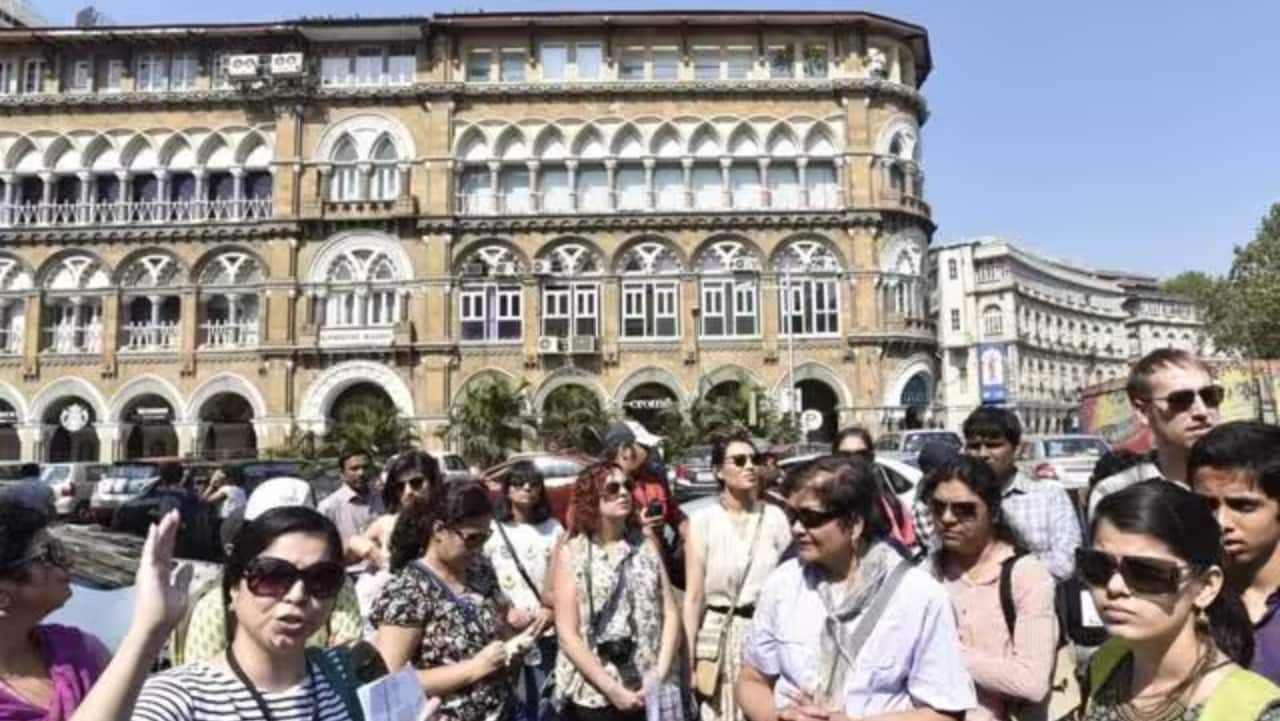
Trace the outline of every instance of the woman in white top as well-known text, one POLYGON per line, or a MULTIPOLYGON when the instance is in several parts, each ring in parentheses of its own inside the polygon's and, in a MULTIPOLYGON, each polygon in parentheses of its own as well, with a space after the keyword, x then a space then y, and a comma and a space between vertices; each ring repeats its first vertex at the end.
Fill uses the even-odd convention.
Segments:
POLYGON ((791 540, 787 519, 780 509, 759 500, 757 452, 746 436, 715 440, 711 447, 711 465, 721 489, 719 504, 692 517, 686 555, 686 588, 683 603, 683 616, 687 646, 705 721, 717 719, 739 721, 743 718, 734 698, 734 683, 740 667, 741 653, 758 594, 791 540))
POLYGON ((541 688, 554 667, 557 649, 547 585, 548 569, 553 550, 565 531, 553 515, 545 491, 543 475, 531 461, 518 461, 501 478, 502 494, 496 506, 492 532, 483 549, 495 569, 500 588, 512 602, 514 612, 524 617, 516 619, 522 623, 541 621, 548 624, 548 633, 540 639, 535 650, 526 655, 522 671, 515 680, 517 702, 514 717, 515 721, 537 721, 548 717, 549 708, 540 708, 541 688))
POLYGON ((223 526, 230 528, 238 527, 238 524, 227 524, 228 520, 242 518, 247 502, 247 494, 241 486, 237 469, 229 468, 220 468, 212 474, 201 497, 202 502, 209 505, 218 504, 219 533, 220 547, 226 549, 233 539, 224 536, 223 526))

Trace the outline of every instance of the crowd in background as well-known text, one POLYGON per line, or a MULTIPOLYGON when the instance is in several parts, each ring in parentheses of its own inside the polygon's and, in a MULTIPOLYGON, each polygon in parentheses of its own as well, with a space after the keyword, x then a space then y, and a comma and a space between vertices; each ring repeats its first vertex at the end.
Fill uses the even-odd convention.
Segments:
POLYGON ((217 578, 196 588, 170 569, 181 534, 178 509, 151 528, 138 568, 133 624, 113 655, 91 633, 44 620, 69 598, 71 560, 42 511, 15 500, 0 501, 0 721, 233 721, 367 721, 357 688, 407 666, 430 701, 422 714, 447 721, 794 721, 883 720, 1280 721, 1280 429, 1257 422, 1218 423, 1223 394, 1206 365, 1187 353, 1159 350, 1133 365, 1127 393, 1156 446, 1149 455, 1116 453, 1100 460, 1083 495, 1025 476, 1014 463, 1022 432, 1016 415, 999 407, 978 407, 963 424, 964 449, 928 444, 917 458, 922 474, 913 503, 899 500, 875 458, 872 434, 852 427, 839 433, 829 454, 782 471, 743 434, 713 439, 710 460, 719 484, 718 501, 686 518, 654 464, 654 451, 632 423, 610 424, 601 458, 578 475, 563 519, 554 517, 538 467, 518 461, 490 487, 473 481, 446 483, 432 455, 407 449, 375 474, 368 454, 353 451, 338 459, 344 485, 323 500, 301 479, 277 478, 246 491, 218 474, 195 501, 216 505, 226 560, 217 578), (162 656, 169 670, 151 673, 162 656))

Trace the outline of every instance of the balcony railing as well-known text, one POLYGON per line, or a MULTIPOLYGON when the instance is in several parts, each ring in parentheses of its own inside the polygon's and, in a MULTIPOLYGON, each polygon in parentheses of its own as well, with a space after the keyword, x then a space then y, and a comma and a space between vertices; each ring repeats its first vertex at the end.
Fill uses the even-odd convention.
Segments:
POLYGON ((897 207, 909 211, 931 216, 931 207, 919 197, 903 193, 899 193, 890 191, 880 194, 880 204, 883 206, 897 207))
POLYGON ((349 347, 353 346, 368 347, 385 347, 393 345, 395 337, 395 326, 385 326, 329 327, 320 329, 318 338, 320 346, 329 347, 349 347))
POLYGON ((177 350, 179 338, 179 324, 175 321, 154 323, 128 323, 123 328, 123 342, 120 351, 125 352, 171 352, 177 350))
POLYGON ((45 328, 44 332, 47 352, 58 354, 78 354, 99 353, 102 349, 103 328, 100 324, 78 325, 64 324, 45 328))
POLYGON ((258 324, 256 320, 234 322, 223 320, 215 320, 201 324, 201 347, 209 349, 224 349, 255 348, 258 343, 258 324))
POLYGON ((23 334, 8 328, 0 330, 0 355, 20 355, 23 350, 23 334))
POLYGON ((671 191, 607 191, 507 194, 497 194, 487 191, 456 194, 456 206, 460 215, 521 215, 589 213, 638 212, 642 213, 727 211, 732 210, 832 210, 844 207, 844 195, 841 189, 832 187, 786 190, 764 188, 723 192, 671 191))
POLYGON ((272 199, 256 199, 218 200, 148 201, 111 203, 43 203, 0 206, 0 227, 64 226, 69 225, 110 225, 227 222, 269 219, 273 213, 272 199))

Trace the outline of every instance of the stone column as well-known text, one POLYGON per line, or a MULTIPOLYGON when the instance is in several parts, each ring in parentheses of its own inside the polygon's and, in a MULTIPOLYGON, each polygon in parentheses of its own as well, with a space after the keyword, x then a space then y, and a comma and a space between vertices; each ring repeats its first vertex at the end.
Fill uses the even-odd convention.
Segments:
POLYGON ((319 176, 319 181, 317 187, 317 203, 321 204, 331 199, 332 167, 329 163, 317 165, 317 169, 319 176))
POLYGON ((617 159, 605 159, 604 164, 606 171, 606 184, 608 196, 608 209, 612 210, 617 207, 616 196, 616 179, 617 159))
POLYGON ((22 351, 24 375, 30 378, 38 377, 39 371, 39 359, 43 330, 41 326, 44 297, 43 291, 38 290, 24 298, 25 305, 24 334, 22 351))
POLYGON ((399 191, 396 195, 402 200, 407 200, 412 197, 411 178, 411 163, 405 162, 397 164, 398 181, 399 191))
POLYGON ((229 217, 237 220, 241 218, 244 200, 244 168, 236 167, 230 169, 233 182, 233 210, 229 217))
POLYGON ((773 202, 772 196, 769 190, 769 180, 768 171, 770 164, 770 157, 762 157, 757 160, 759 171, 759 185, 758 202, 761 207, 773 207, 773 202))
POLYGON ((643 158, 643 163, 645 178, 645 203, 646 209, 652 209, 657 206, 656 193, 654 186, 654 173, 656 162, 654 158, 643 158))
POLYGON ((183 374, 192 374, 195 370, 196 350, 199 344, 199 297, 194 289, 186 289, 180 297, 179 335, 178 339, 182 370, 183 374))
POLYGON ((99 438, 99 463, 111 463, 123 458, 123 454, 119 452, 120 426, 116 423, 105 422, 101 419, 96 419, 93 428, 99 438))
POLYGON ((730 175, 733 162, 732 158, 721 158, 719 162, 721 169, 721 199, 720 206, 726 208, 733 207, 735 199, 731 195, 730 175))
POLYGON ((577 196, 576 178, 578 165, 578 161, 574 160, 567 160, 565 164, 567 172, 567 178, 568 186, 571 202, 571 209, 576 210, 579 206, 579 200, 577 196))
POLYGON ((533 212, 541 212, 543 205, 540 190, 540 169, 541 165, 539 161, 533 160, 525 162, 528 171, 529 181, 530 207, 533 212))
POLYGON ((372 164, 367 162, 361 162, 356 166, 358 177, 358 200, 369 200, 371 197, 371 184, 373 168, 372 164))
POLYGON ((694 202, 692 184, 692 172, 694 163, 694 159, 690 157, 682 158, 681 162, 683 173, 683 209, 689 209, 694 207, 694 202))
POLYGON ((43 172, 38 175, 42 182, 42 188, 41 207, 39 213, 39 222, 43 224, 51 222, 53 218, 53 210, 52 206, 54 199, 54 177, 52 173, 43 172))
POLYGON ((801 207, 808 208, 812 207, 812 202, 809 196, 809 192, 807 184, 807 165, 808 159, 803 157, 796 160, 797 174, 797 179, 801 201, 801 207))
POLYGON ((501 164, 495 160, 488 163, 489 177, 489 190, 490 202, 489 212, 493 213, 497 213, 501 212, 501 204, 499 200, 501 191, 500 182, 500 174, 501 164))

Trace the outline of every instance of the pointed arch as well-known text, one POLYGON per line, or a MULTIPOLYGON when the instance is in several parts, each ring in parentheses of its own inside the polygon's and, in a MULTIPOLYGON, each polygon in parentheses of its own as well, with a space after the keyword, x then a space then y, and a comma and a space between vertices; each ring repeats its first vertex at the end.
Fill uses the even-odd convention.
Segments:
POLYGON ((56 136, 47 146, 43 154, 43 167, 50 170, 71 171, 79 169, 81 161, 73 143, 64 136, 56 136))
POLYGON ((271 146, 259 131, 250 131, 240 142, 234 155, 236 165, 253 168, 265 168, 270 166, 272 159, 271 146))
POLYGON ((394 142, 390 136, 384 133, 375 143, 371 155, 371 159, 375 162, 395 162, 399 159, 394 142))
POLYGON ((137 288, 170 287, 184 285, 188 282, 188 269, 181 259, 173 253, 163 249, 152 247, 133 252, 118 264, 115 276, 115 285, 124 288, 137 288))
POLYGON ((185 170, 197 166, 195 152, 187 136, 183 133, 174 133, 161 146, 159 153, 159 162, 162 167, 178 170, 185 170))
POLYGON ((19 256, 6 252, 0 252, 0 292, 23 291, 33 289, 35 280, 35 273, 27 260, 19 256))
POLYGON ((199 286, 253 286, 264 282, 267 277, 267 266, 256 252, 243 246, 229 245, 212 248, 192 266, 191 277, 199 286))
POLYGON ((564 132, 558 127, 550 125, 539 131, 534 143, 534 154, 540 160, 564 160, 568 155, 564 132))
POLYGON ((349 164, 358 162, 360 158, 354 139, 345 134, 341 136, 333 147, 332 154, 326 159, 334 163, 349 164))
POLYGON ((572 153, 575 157, 595 159, 606 157, 607 152, 601 131, 593 125, 588 125, 580 130, 574 141, 572 148, 572 153))
POLYGON ((468 162, 481 162, 489 160, 493 155, 489 148, 487 140, 481 130, 475 127, 470 127, 459 138, 455 157, 468 162))
POLYGON ((111 137, 105 134, 99 134, 87 143, 83 155, 83 163, 86 168, 101 172, 108 172, 122 169, 124 165, 120 162, 118 146, 111 137))
POLYGON ((512 125, 503 130, 497 140, 495 156, 505 161, 522 161, 529 158, 529 148, 524 135, 519 127, 512 125))
POLYGON ((213 132, 202 142, 197 154, 197 159, 199 164, 208 168, 224 169, 234 167, 234 155, 226 139, 218 132, 213 132))
POLYGON ((656 157, 667 158, 678 158, 684 156, 684 141, 679 131, 673 125, 667 123, 659 127, 654 133, 650 145, 650 153, 656 157))
POLYGON ((627 123, 616 132, 611 147, 611 154, 619 158, 636 159, 643 157, 646 153, 641 134, 633 124, 627 123))
POLYGON ((78 249, 70 249, 55 254, 44 262, 37 274, 38 285, 47 290, 80 290, 111 287, 112 270, 101 258, 92 252, 78 249))
POLYGON ((44 164, 37 146, 30 138, 23 136, 13 143, 8 150, 6 166, 9 170, 21 172, 38 172, 44 168, 44 164))
POLYGON ((835 154, 837 146, 830 129, 823 123, 817 123, 808 131, 805 141, 805 153, 810 156, 831 156, 835 154))
POLYGON ((314 151, 314 156, 317 161, 324 162, 333 155, 333 147, 344 135, 349 136, 354 140, 358 155, 363 159, 371 157, 374 145, 384 135, 389 136, 395 145, 397 156, 403 160, 411 160, 417 157, 415 144, 412 135, 401 121, 392 116, 378 112, 362 111, 336 121, 327 126, 318 141, 314 151))
POLYGON ((723 148, 720 136, 714 127, 708 123, 704 123, 696 129, 690 138, 687 154, 695 157, 712 158, 719 158, 723 152, 723 148))
POLYGON ((159 163, 156 154, 156 150, 150 139, 142 133, 138 133, 129 138, 124 144, 120 156, 122 165, 126 168, 137 170, 148 170, 158 167, 159 163))
POLYGON ((222 372, 208 379, 193 391, 187 400, 183 417, 187 422, 198 423, 204 406, 208 401, 221 394, 230 393, 243 397, 253 410, 255 422, 268 416, 266 403, 260 391, 242 376, 232 372, 222 372))
POLYGON ((111 422, 124 422, 123 413, 133 400, 146 395, 155 395, 169 402, 175 421, 187 406, 179 390, 170 382, 156 374, 145 374, 131 379, 115 392, 109 404, 106 419, 111 422))
POLYGON ((918 161, 920 156, 919 137, 919 127, 915 119, 905 113, 892 116, 880 129, 874 147, 874 151, 877 155, 886 156, 892 156, 904 160, 918 161))
MULTIPOLYGON (((400 281, 412 280, 414 275, 412 262, 398 239, 383 232, 367 230, 352 230, 335 234, 320 248, 311 264, 307 279, 312 283, 323 284, 330 281, 329 271, 345 260, 349 262, 355 260, 358 253, 360 266, 367 270, 373 267, 373 261, 381 257, 387 258, 393 265, 400 281)), ((358 277, 352 280, 362 280, 358 277)))
POLYGON ((736 156, 756 156, 761 154, 761 148, 757 134, 750 124, 744 122, 735 129, 729 139, 729 154, 736 156))
POLYGON ((800 144, 793 128, 784 123, 778 123, 770 132, 766 144, 766 149, 769 156, 774 157, 792 157, 800 154, 800 144))

